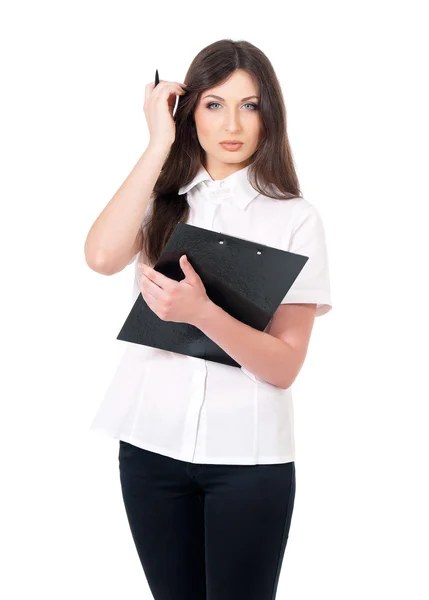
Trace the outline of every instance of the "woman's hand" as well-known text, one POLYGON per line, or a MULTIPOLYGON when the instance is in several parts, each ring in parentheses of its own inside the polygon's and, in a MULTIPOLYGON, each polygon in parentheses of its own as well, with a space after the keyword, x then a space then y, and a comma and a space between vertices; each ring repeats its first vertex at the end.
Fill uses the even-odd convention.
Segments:
POLYGON ((142 263, 137 263, 142 273, 140 281, 140 290, 144 299, 153 312, 162 320, 166 321, 181 322, 196 325, 199 316, 211 301, 208 297, 201 279, 187 259, 186 255, 181 255, 179 263, 185 278, 179 282, 170 278, 142 263))
POLYGON ((153 82, 149 82, 145 88, 145 92, 144 111, 150 135, 149 145, 162 148, 168 154, 170 148, 175 140, 176 132, 176 127, 173 115, 173 110, 175 106, 177 96, 181 96, 186 93, 185 84, 177 82, 167 81, 161 80, 157 86, 153 82))

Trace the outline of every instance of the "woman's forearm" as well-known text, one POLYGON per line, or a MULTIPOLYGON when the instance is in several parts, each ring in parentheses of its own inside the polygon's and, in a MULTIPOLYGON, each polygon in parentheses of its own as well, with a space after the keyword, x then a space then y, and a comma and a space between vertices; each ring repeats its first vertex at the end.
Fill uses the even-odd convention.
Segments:
POLYGON ((87 236, 84 249, 86 262, 93 269, 104 274, 113 274, 123 269, 128 263, 133 248, 154 187, 170 149, 153 147, 150 143, 126 179, 94 222, 87 236))

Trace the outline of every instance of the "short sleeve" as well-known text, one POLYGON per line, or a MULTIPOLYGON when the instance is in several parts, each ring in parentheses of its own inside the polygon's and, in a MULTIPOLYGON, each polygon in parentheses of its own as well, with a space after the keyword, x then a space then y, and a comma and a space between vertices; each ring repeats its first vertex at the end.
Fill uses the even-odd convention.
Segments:
POLYGON ((315 206, 308 204, 298 218, 292 231, 290 242, 288 247, 288 251, 310 257, 280 304, 309 303, 317 303, 316 316, 321 316, 332 310, 328 256, 324 226, 319 212, 315 206))

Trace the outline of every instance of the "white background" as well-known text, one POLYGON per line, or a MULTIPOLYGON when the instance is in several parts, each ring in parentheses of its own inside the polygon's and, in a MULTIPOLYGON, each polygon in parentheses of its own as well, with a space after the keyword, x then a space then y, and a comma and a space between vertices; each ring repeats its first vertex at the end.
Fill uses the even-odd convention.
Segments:
POLYGON ((324 221, 329 252, 333 310, 316 321, 306 362, 294 386, 297 487, 294 512, 277 594, 277 599, 382 600, 429 598, 428 563, 428 289, 428 158, 427 21, 423 15, 424 2, 379 2, 194 3, 97 2, 11 2, 3 5, 0 16, 2 61, 1 140, 2 375, 1 380, 2 508, 1 513, 2 597, 8 600, 27 598, 99 600, 152 598, 128 528, 119 482, 117 441, 100 439, 87 430, 126 343, 115 339, 131 307, 133 265, 113 277, 98 275, 85 264, 84 241, 91 225, 126 177, 149 142, 143 108, 144 88, 159 68, 160 79, 183 81, 190 62, 201 49, 219 38, 244 39, 258 46, 271 60, 285 95, 289 135, 303 196, 317 206, 324 221))

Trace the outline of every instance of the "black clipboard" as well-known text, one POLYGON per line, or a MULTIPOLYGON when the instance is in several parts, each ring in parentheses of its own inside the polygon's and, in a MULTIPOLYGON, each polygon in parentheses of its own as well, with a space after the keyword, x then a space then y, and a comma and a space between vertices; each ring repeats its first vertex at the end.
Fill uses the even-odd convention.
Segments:
MULTIPOLYGON (((180 282, 185 277, 179 263, 180 257, 185 253, 189 261, 202 280, 209 298, 236 319, 263 332, 276 310, 306 263, 309 257, 233 236, 184 223, 178 222, 153 269, 170 278, 180 282)), ((161 320, 149 307, 140 292, 116 339, 144 345, 237 367, 242 366, 194 325, 161 320)))

